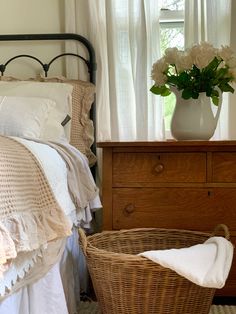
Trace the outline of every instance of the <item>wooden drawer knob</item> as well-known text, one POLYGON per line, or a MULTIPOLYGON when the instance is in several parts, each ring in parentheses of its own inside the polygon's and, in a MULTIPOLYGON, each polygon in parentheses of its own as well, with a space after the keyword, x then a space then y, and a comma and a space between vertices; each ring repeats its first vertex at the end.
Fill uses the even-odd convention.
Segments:
POLYGON ((159 173, 158 174, 162 172, 164 169, 164 165, 160 163, 158 164, 154 167, 154 168, 155 173, 159 173))
POLYGON ((133 204, 131 203, 128 204, 124 207, 123 212, 125 216, 129 216, 130 214, 134 212, 135 209, 133 204))
POLYGON ((213 196, 213 191, 212 190, 208 190, 208 196, 211 197, 213 196))

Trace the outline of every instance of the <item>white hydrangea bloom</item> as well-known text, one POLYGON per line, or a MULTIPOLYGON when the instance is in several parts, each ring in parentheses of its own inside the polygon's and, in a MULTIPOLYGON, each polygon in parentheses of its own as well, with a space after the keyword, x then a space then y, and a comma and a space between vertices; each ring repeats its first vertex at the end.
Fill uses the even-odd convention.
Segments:
POLYGON ((155 82, 155 85, 160 85, 160 86, 165 84, 167 80, 167 76, 163 73, 167 71, 169 65, 168 64, 165 60, 165 58, 162 58, 153 64, 153 65, 151 74, 152 78, 155 82))
MULTIPOLYGON (((199 90, 204 91, 204 87, 206 78, 205 74, 206 72, 202 70, 207 67, 208 73, 209 77, 213 83, 212 87, 221 86, 222 91, 227 90, 226 86, 230 87, 231 82, 236 82, 236 56, 233 51, 229 46, 223 46, 219 49, 213 47, 211 43, 203 42, 201 44, 196 44, 189 49, 185 51, 178 50, 176 47, 166 49, 164 56, 153 64, 152 71, 152 78, 155 82, 155 86, 161 86, 166 85, 166 88, 162 89, 153 89, 154 93, 164 96, 166 96, 170 84, 176 86, 180 89, 185 89, 191 87, 198 95, 199 90), (208 67, 209 65, 215 58, 215 62, 213 63, 214 67, 208 67), (193 71, 193 65, 194 65, 201 71, 193 71), (191 77, 194 76, 194 85, 193 87, 191 77), (185 71, 186 76, 181 76, 179 75, 185 71), (224 71, 219 72, 220 69, 224 69, 224 71), (224 76, 217 74, 221 74, 225 72, 224 76)), ((230 88, 232 92, 234 89, 230 88)))
POLYGON ((219 57, 223 59, 225 61, 227 61, 233 56, 234 52, 229 46, 221 46, 221 50, 220 48, 218 52, 219 57))
POLYGON ((155 85, 160 86, 166 85, 165 84, 167 81, 167 76, 163 74, 160 74, 157 78, 156 76, 155 85))
POLYGON ((204 68, 214 59, 217 54, 216 55, 216 50, 211 44, 204 42, 203 43, 196 45, 195 45, 191 48, 189 52, 192 58, 193 62, 200 70, 204 68))
POLYGON ((229 67, 231 69, 232 68, 236 68, 236 58, 234 57, 232 57, 226 61, 226 63, 229 67))
POLYGON ((191 55, 187 54, 183 52, 180 52, 179 55, 178 59, 176 61, 176 67, 178 72, 181 72, 186 70, 190 70, 191 69, 193 65, 193 61, 191 55))
POLYGON ((175 64, 178 59, 179 59, 179 50, 175 47, 173 48, 167 48, 165 51, 165 59, 167 63, 171 64, 175 64))

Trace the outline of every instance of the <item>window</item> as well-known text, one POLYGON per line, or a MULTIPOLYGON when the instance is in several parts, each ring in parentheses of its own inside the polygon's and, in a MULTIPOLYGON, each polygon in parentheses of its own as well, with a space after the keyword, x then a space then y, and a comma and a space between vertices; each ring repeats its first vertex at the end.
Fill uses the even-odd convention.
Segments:
MULTIPOLYGON (((161 54, 163 54, 166 48, 171 47, 176 47, 179 49, 184 49, 184 0, 162 0, 161 10, 160 15, 160 28, 161 50, 161 54)), ((175 96, 172 94, 167 97, 164 97, 164 110, 165 126, 167 133, 170 129, 170 122, 174 108, 175 100, 175 96)))
MULTIPOLYGON (((134 29, 136 34, 140 34, 140 23, 142 11, 135 6, 131 10, 133 17, 129 19, 127 17, 127 13, 129 10, 130 3, 134 5, 137 1, 118 0, 113 2, 116 14, 119 21, 118 46, 117 46, 120 64, 118 70, 120 79, 117 83, 118 89, 120 92, 116 94, 120 103, 129 103, 130 108, 135 101, 127 100, 128 90, 132 88, 129 84, 131 72, 130 73, 129 61, 132 54, 138 53, 132 47, 135 45, 131 44, 132 39, 130 34, 134 29), (130 20, 134 23, 130 25, 130 20)), ((160 27, 160 51, 162 55, 167 47, 176 47, 179 49, 184 49, 184 0, 158 0, 157 4, 160 9, 160 17, 159 21, 160 27)), ((172 93, 170 96, 163 98, 164 106, 164 115, 166 134, 168 138, 170 131, 170 123, 175 103, 175 97, 172 93)), ((122 114, 125 115, 126 107, 124 106, 122 114)), ((133 106, 133 115, 135 115, 135 106, 133 106)), ((122 110, 120 106, 119 113, 122 110)))

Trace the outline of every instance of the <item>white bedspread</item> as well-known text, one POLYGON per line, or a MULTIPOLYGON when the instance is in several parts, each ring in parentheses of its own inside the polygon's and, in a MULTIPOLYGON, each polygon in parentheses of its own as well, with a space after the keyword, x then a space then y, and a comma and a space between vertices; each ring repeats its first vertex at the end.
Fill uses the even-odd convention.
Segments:
MULTIPOLYGON (((70 219, 71 225, 80 225, 88 228, 92 219, 91 211, 102 207, 99 196, 92 200, 84 210, 77 211, 75 206, 72 201, 68 188, 67 181, 67 169, 64 161, 54 149, 45 144, 37 143, 23 139, 14 138, 23 144, 36 156, 42 167, 58 203, 67 217, 70 219)), ((51 267, 58 261, 65 245, 65 240, 63 239, 52 242, 37 250, 30 252, 20 254, 12 262, 11 268, 4 273, 4 277, 0 282, 0 300, 22 287, 22 285, 28 284, 36 280, 46 274, 51 267)))

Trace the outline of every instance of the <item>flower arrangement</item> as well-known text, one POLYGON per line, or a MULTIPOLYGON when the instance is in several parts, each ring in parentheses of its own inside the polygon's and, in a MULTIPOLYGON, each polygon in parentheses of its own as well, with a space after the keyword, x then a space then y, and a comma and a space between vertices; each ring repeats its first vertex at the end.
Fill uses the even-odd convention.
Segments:
POLYGON ((157 95, 168 96, 171 92, 170 87, 173 86, 182 92, 182 98, 187 99, 191 98, 196 99, 199 97, 199 93, 205 92, 207 96, 211 98, 214 104, 218 106, 219 100, 219 92, 218 88, 223 92, 234 92, 234 88, 230 84, 236 80, 236 58, 232 49, 227 46, 223 46, 219 49, 215 48, 210 44, 206 42, 199 43, 201 44, 196 44, 189 49, 185 51, 178 50, 177 48, 169 48, 165 50, 164 56, 153 64, 152 71, 152 78, 155 82, 150 91, 157 95))

